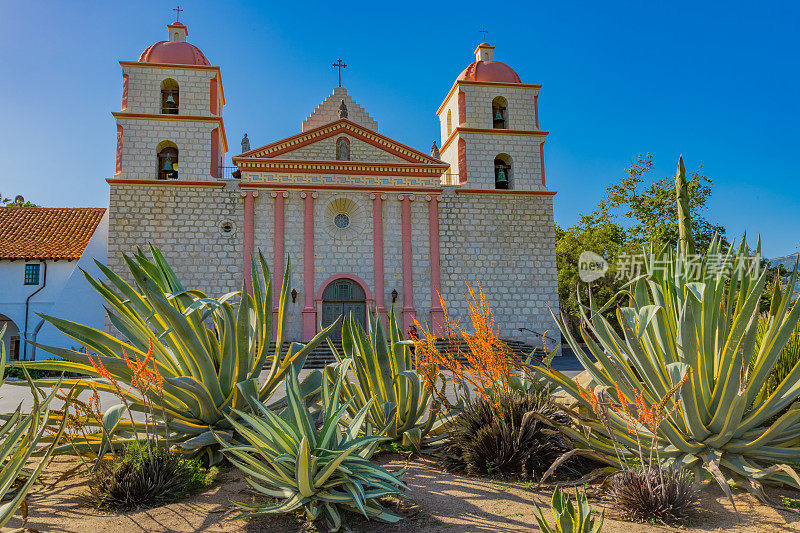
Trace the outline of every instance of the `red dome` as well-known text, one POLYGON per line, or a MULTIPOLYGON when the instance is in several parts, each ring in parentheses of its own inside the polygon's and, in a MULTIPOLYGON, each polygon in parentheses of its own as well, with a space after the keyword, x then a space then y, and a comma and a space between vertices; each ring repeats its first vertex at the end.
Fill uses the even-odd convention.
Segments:
POLYGON ((211 66, 209 62, 199 48, 187 42, 180 42, 162 41, 154 44, 147 48, 141 55, 138 61, 144 63, 152 63, 211 66))
POLYGON ((520 77, 513 69, 504 63, 499 61, 476 61, 471 64, 458 76, 458 80, 493 82, 512 83, 521 83, 520 77))

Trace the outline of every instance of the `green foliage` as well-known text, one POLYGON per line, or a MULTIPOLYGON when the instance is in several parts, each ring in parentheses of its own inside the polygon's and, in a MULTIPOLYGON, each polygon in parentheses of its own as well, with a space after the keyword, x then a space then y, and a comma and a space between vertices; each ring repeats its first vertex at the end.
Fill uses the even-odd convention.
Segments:
POLYGON ((334 381, 340 367, 353 367, 354 380, 344 373, 341 390, 343 402, 349 400, 348 417, 353 418, 367 403, 372 403, 368 413, 366 426, 375 430, 381 430, 392 440, 419 450, 422 441, 439 420, 438 402, 431 399, 431 393, 416 368, 411 344, 403 341, 403 337, 394 312, 393 307, 388 317, 388 339, 378 316, 370 316, 367 331, 351 316, 344 321, 342 332, 342 356, 332 343, 328 342, 339 363, 327 366, 328 379, 334 381))
POLYGON ((370 399, 345 425, 345 415, 353 400, 340 404, 342 376, 348 369, 343 365, 331 391, 328 379, 323 382, 323 409, 320 420, 305 406, 295 368, 291 370, 286 380, 287 409, 279 415, 259 402, 255 396, 250 398, 254 413, 236 412, 244 423, 229 415, 230 424, 244 437, 242 444, 231 445, 223 436, 219 440, 224 452, 231 462, 245 473, 247 482, 257 491, 278 503, 255 503, 233 502, 242 512, 239 518, 268 514, 280 514, 302 509, 309 521, 324 517, 335 532, 342 526, 342 511, 352 511, 382 522, 397 522, 402 518, 380 505, 380 498, 399 494, 405 487, 401 480, 403 473, 394 474, 369 461, 378 446, 389 439, 383 436, 359 436, 374 400, 370 399))
MULTIPOLYGON (((151 246, 152 261, 140 251, 132 257, 124 255, 134 286, 108 268, 97 263, 107 281, 83 273, 91 285, 105 300, 109 320, 126 341, 120 340, 105 332, 60 318, 43 316, 58 329, 84 347, 88 352, 40 346, 62 360, 15 363, 30 369, 69 371, 102 379, 65 379, 64 383, 80 390, 95 386, 98 390, 118 394, 118 388, 113 381, 126 385, 124 401, 132 411, 147 411, 147 405, 131 385, 134 373, 125 358, 146 360, 152 345, 152 363, 163 378, 163 391, 152 389, 146 395, 153 404, 159 432, 170 432, 170 442, 178 444, 184 451, 214 464, 219 460, 217 438, 236 439, 228 415, 248 407, 239 384, 247 384, 249 393, 266 402, 290 368, 301 368, 307 356, 328 335, 329 327, 306 345, 293 343, 286 354, 281 349, 289 286, 290 266, 286 271, 280 291, 277 320, 277 340, 274 354, 268 354, 273 327, 271 276, 261 253, 251 263, 252 295, 244 290, 213 298, 200 291, 185 289, 158 249, 151 246), (107 376, 98 371, 97 363, 109 370, 107 376), (262 383, 258 377, 266 368, 268 373, 262 383)), ((108 447, 106 434, 123 439, 132 439, 136 422, 124 419, 124 405, 114 405, 102 417, 103 432, 90 434, 85 446, 96 451, 108 447)), ((304 395, 319 390, 322 374, 316 370, 304 382, 304 395)))
POLYGON ((551 509, 554 521, 554 528, 549 525, 541 509, 536 505, 539 515, 535 517, 542 533, 597 533, 601 530, 604 519, 604 511, 597 520, 592 515, 592 511, 585 493, 581 494, 576 493, 576 507, 569 498, 560 488, 556 488, 552 496, 551 509))
POLYGON ((623 282, 616 279, 616 272, 614 266, 618 264, 620 257, 626 254, 631 255, 637 253, 636 248, 628 242, 625 230, 620 226, 611 222, 597 222, 584 217, 578 225, 565 229, 556 226, 556 246, 557 274, 560 306, 563 312, 572 315, 579 315, 579 302, 588 298, 587 286, 580 279, 578 269, 580 254, 585 251, 592 251, 605 258, 611 268, 608 274, 592 283, 592 296, 597 302, 606 303, 615 296, 623 282))
MULTIPOLYGON (((578 276, 578 258, 582 252, 588 250, 597 253, 609 263, 610 271, 606 276, 591 283, 592 297, 601 306, 609 302, 628 280, 616 277, 615 267, 620 263, 621 257, 641 254, 644 247, 651 244, 657 248, 666 244, 675 245, 679 239, 679 216, 674 178, 668 177, 652 180, 649 175, 653 167, 653 156, 640 153, 626 172, 626 176, 607 188, 605 197, 591 213, 582 215, 576 225, 566 228, 556 227, 556 247, 559 297, 562 311, 570 315, 579 315, 580 302, 588 299, 587 287, 578 276)), ((712 194, 712 182, 699 168, 685 178, 685 191, 688 203, 685 219, 690 219, 697 250, 702 253, 708 246, 714 234, 724 235, 724 228, 709 221, 703 216, 712 194)))
MULTIPOLYGON (((480 397, 466 404, 463 410, 446 425, 448 432, 447 444, 441 454, 444 466, 450 471, 481 475, 488 475, 529 479, 537 478, 549 468, 553 462, 571 449, 570 443, 556 432, 548 431, 553 426, 569 423, 569 419, 550 399, 546 391, 526 392, 515 391, 501 395, 497 402, 480 397)), ((575 474, 576 461, 572 461, 564 468, 575 474)))
POLYGON ((39 206, 28 201, 24 201, 23 203, 19 203, 15 202, 13 198, 5 197, 0 191, 0 207, 7 207, 11 206, 24 207, 39 207, 39 206))
POLYGON ((744 486, 764 500, 762 481, 800 487, 800 477, 787 463, 800 460, 800 404, 792 405, 800 396, 800 366, 795 366, 770 394, 764 388, 800 319, 800 306, 790 306, 796 271, 767 318, 767 331, 757 345, 758 302, 765 289, 766 273, 757 257, 750 256, 743 244, 726 250, 718 238, 713 240, 701 262, 666 248, 650 256, 645 266, 645 274, 630 285, 630 305, 617 310, 616 318, 623 335, 619 335, 597 307, 582 307, 583 335, 589 354, 570 333, 565 332, 571 347, 598 387, 594 390, 598 400, 594 401, 572 380, 554 369, 537 367, 537 371, 550 379, 592 412, 599 404, 601 417, 576 415, 592 432, 561 428, 576 442, 621 462, 641 442, 646 449, 653 447, 666 464, 683 464, 699 478, 701 469, 707 470, 730 496, 729 481, 744 486), (652 404, 654 413, 666 412, 655 435, 652 424, 637 422, 652 404), (629 404, 638 406, 632 422, 627 414, 629 404), (621 444, 622 456, 617 455, 615 441, 621 444), (678 386, 677 396, 669 391, 678 386), (785 411, 775 422, 770 420, 785 411))
MULTIPOLYGON (((800 323, 798 323, 781 353, 775 362, 772 370, 762 389, 763 395, 768 396, 772 394, 791 372, 800 360, 800 323)), ((755 356, 759 352, 770 326, 770 322, 768 318, 761 318, 758 322, 756 336, 756 348, 753 352, 755 356)), ((752 373, 756 363, 756 359, 751 359, 749 366, 749 372, 752 373)))
POLYGON ((611 478, 611 495, 615 507, 625 518, 636 521, 674 525, 683 525, 695 518, 700 501, 698 485, 692 482, 690 474, 682 468, 661 468, 657 465, 651 468, 634 468, 621 471, 611 478))
MULTIPOLYGON (((33 398, 33 406, 29 414, 23 414, 21 403, 12 414, 3 416, 0 429, 0 529, 4 526, 24 503, 27 495, 54 452, 56 444, 63 434, 66 426, 66 418, 54 429, 47 427, 51 417, 50 402, 54 398, 60 383, 46 396, 35 387, 30 377, 26 376, 33 398), (45 433, 49 433, 54 437, 52 443, 40 452, 41 456, 33 470, 26 469, 26 465, 45 433)), ((6 356, 5 348, 2 342, 5 331, 5 325, 0 331, 0 375, 5 370, 6 356)), ((23 522, 28 518, 23 509, 23 522)))
POLYGON ((93 475, 90 485, 90 499, 94 505, 104 510, 125 511, 146 506, 156 506, 178 500, 208 487, 212 484, 217 472, 215 467, 205 468, 198 459, 188 459, 177 453, 163 448, 158 448, 148 451, 146 447, 133 443, 127 447, 125 456, 118 462, 102 462, 93 475))

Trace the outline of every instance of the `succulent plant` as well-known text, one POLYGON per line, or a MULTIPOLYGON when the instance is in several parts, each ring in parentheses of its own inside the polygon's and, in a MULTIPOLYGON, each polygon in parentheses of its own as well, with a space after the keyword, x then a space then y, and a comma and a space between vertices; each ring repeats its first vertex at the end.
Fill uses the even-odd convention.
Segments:
POLYGON ((554 527, 549 525, 541 509, 536 505, 539 515, 535 517, 542 533, 598 533, 601 529, 604 519, 604 511, 597 520, 592 515, 592 511, 585 493, 576 495, 576 501, 577 507, 573 505, 569 498, 560 488, 556 488, 553 494, 551 504, 551 510, 554 520, 554 527))
POLYGON ((401 479, 404 472, 393 473, 370 461, 378 445, 391 439, 384 436, 358 436, 375 400, 369 399, 354 416, 345 421, 345 415, 354 400, 340 404, 342 377, 348 369, 343 365, 331 388, 327 379, 323 386, 321 420, 306 407, 295 368, 290 369, 286 382, 287 409, 279 415, 252 396, 253 413, 235 411, 235 416, 228 417, 231 424, 242 437, 241 444, 231 444, 224 438, 218 438, 224 453, 232 463, 245 473, 247 482, 258 492, 269 498, 279 500, 278 504, 234 502, 234 506, 242 511, 239 518, 268 514, 280 514, 302 509, 309 520, 325 517, 334 532, 342 526, 342 510, 352 511, 382 522, 398 522, 402 517, 387 510, 380 503, 381 498, 398 494, 406 488, 401 479))
MULTIPOLYGON (((716 236, 702 259, 666 248, 645 258, 645 273, 629 285, 630 304, 615 311, 621 336, 603 315, 604 310, 585 305, 582 310, 583 349, 563 322, 559 324, 570 345, 597 386, 593 398, 599 398, 603 416, 575 414, 591 431, 583 432, 563 427, 572 440, 618 463, 633 455, 638 443, 657 452, 664 463, 684 465, 700 479, 702 469, 710 473, 730 497, 729 482, 742 485, 767 502, 761 483, 785 484, 800 488, 800 478, 790 464, 800 461, 800 393, 800 365, 795 365, 774 388, 764 388, 800 319, 800 306, 793 303, 793 291, 798 275, 797 269, 766 318, 767 328, 760 343, 756 342, 759 300, 765 290, 766 272, 760 263, 760 242, 754 255, 749 254, 744 243, 725 250, 716 236), (628 406, 638 404, 639 415, 653 406, 667 413, 656 431, 625 416, 628 406)), ((596 409, 576 382, 554 369, 537 366, 537 371, 559 386, 586 408, 596 409)))
MULTIPOLYGON (((268 400, 290 368, 301 368, 307 356, 329 334, 330 326, 305 345, 294 343, 285 354, 281 350, 291 268, 288 264, 279 295, 275 351, 269 354, 273 325, 271 276, 261 253, 251 261, 252 295, 244 289, 213 298, 200 291, 185 288, 158 249, 151 246, 152 262, 141 250, 132 257, 123 256, 135 285, 130 284, 110 269, 98 263, 108 282, 84 273, 86 279, 105 300, 109 320, 125 340, 121 340, 108 333, 61 318, 43 316, 60 331, 85 347, 86 352, 46 346, 40 346, 62 360, 17 363, 24 367, 74 372, 103 378, 99 380, 64 379, 66 385, 84 389, 95 383, 98 390, 117 394, 111 379, 130 386, 133 372, 126 359, 144 359, 152 344, 152 359, 163 380, 163 393, 150 392, 161 430, 170 432, 170 440, 192 455, 203 456, 212 464, 219 460, 217 437, 235 438, 227 414, 248 407, 237 384, 247 383, 261 402, 268 400), (108 375, 100 376, 91 357, 108 370, 108 375), (263 382, 256 380, 266 367, 268 372, 263 382)), ((124 419, 122 404, 109 407, 103 417, 104 430, 85 445, 97 451, 108 447, 103 435, 112 435, 130 438, 132 421, 124 419)), ((322 374, 315 370, 304 382, 304 395, 319 390, 322 374)), ((142 399, 132 391, 127 398, 132 410, 146 411, 142 399)))
MULTIPOLYGON (((27 495, 53 454, 58 441, 64 433, 66 425, 66 418, 62 419, 55 429, 47 427, 51 417, 50 403, 58 391, 57 386, 46 396, 35 387, 29 375, 24 371, 28 385, 31 390, 33 398, 33 406, 30 414, 23 414, 21 404, 10 415, 4 416, 0 426, 0 481, 0 529, 4 526, 24 503, 27 495), (40 450, 41 456, 32 471, 26 469, 26 464, 36 450, 36 448, 46 433, 52 438, 51 442, 44 450, 40 450)), ((6 327, 0 328, 0 377, 4 374, 6 363, 6 355, 5 346, 2 342, 6 327)), ((23 523, 27 515, 23 509, 23 523)))
POLYGON ((328 341, 338 363, 328 367, 329 379, 340 372, 336 370, 344 364, 352 367, 354 379, 344 374, 341 390, 344 400, 352 399, 346 415, 352 417, 367 404, 371 403, 367 418, 368 425, 376 430, 385 430, 385 435, 395 442, 418 449, 431 429, 440 425, 438 402, 431 399, 431 393, 416 368, 411 342, 404 341, 393 308, 388 315, 388 339, 383 325, 377 316, 370 316, 367 332, 352 316, 345 318, 342 330, 342 354, 328 341))

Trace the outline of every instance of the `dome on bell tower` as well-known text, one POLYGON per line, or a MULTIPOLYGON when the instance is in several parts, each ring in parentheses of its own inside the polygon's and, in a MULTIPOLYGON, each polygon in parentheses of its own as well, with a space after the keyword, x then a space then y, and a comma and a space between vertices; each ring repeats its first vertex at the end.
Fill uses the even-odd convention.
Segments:
POLYGON ((210 63, 199 48, 187 42, 185 37, 189 34, 187 27, 181 23, 177 22, 167 26, 168 32, 168 40, 158 42, 148 47, 141 55, 138 61, 142 63, 176 64, 185 65, 196 65, 209 66, 210 63))
POLYGON ((457 80, 510 83, 522 83, 519 75, 509 66, 502 62, 493 60, 493 53, 494 47, 486 43, 481 43, 475 50, 476 61, 472 63, 458 76, 457 80))

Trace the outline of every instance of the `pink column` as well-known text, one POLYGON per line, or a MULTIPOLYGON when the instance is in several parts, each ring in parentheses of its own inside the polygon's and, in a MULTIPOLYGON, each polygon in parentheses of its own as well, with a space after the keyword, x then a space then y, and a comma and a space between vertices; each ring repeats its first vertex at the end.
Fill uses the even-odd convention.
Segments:
POLYGON ((430 270, 431 292, 430 326, 437 337, 441 336, 444 319, 444 315, 443 310, 440 304, 441 284, 440 257, 439 235, 438 206, 441 196, 429 195, 425 197, 428 202, 429 214, 429 220, 430 270))
POLYGON ((384 258, 383 235, 383 221, 382 202, 387 199, 387 194, 373 193, 369 195, 373 202, 373 261, 374 285, 376 309, 379 317, 382 321, 386 312, 384 299, 385 295, 384 284, 384 258))
POLYGON ((303 260, 304 266, 304 307, 302 311, 303 335, 303 340, 310 340, 316 335, 316 311, 314 305, 314 290, 315 286, 314 279, 314 204, 313 200, 318 197, 318 193, 303 191, 300 197, 304 199, 304 256, 303 260))
POLYGON ((541 181, 543 186, 546 186, 545 179, 545 170, 544 147, 544 141, 542 141, 540 145, 540 157, 541 177, 541 181))
POLYGON ((246 289, 249 293, 252 293, 251 264, 251 259, 254 249, 254 198, 260 195, 258 191, 249 190, 240 192, 244 200, 244 231, 243 254, 243 272, 246 289))
POLYGON ((416 311, 414 307, 412 262, 413 260, 412 252, 411 215, 411 202, 416 198, 411 194, 401 194, 397 197, 401 202, 402 249, 403 283, 403 307, 402 311, 404 334, 408 331, 409 327, 414 324, 416 311))
POLYGON ((277 331, 277 320, 280 292, 285 271, 285 218, 284 214, 285 210, 285 200, 288 196, 288 192, 284 191, 273 191, 271 194, 274 199, 274 220, 273 243, 273 273, 274 277, 273 294, 273 338, 275 338, 277 331))

